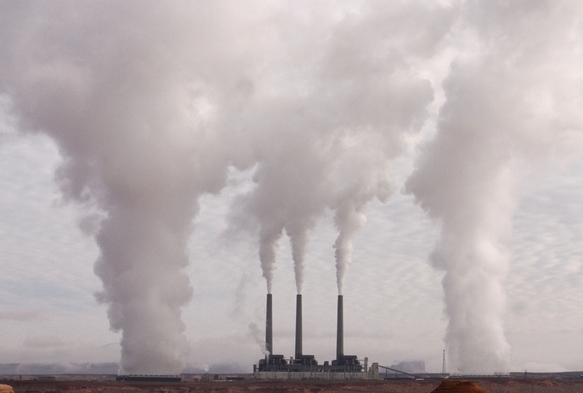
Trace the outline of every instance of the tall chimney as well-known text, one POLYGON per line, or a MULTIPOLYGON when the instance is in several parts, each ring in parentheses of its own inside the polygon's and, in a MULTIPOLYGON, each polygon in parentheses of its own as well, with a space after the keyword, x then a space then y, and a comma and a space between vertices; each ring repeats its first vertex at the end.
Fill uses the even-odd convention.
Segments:
POLYGON ((337 361, 339 361, 343 358, 344 354, 343 325, 343 296, 338 294, 337 324, 337 350, 336 348, 337 356, 337 361))
POLYGON ((273 350, 273 335, 272 328, 273 324, 272 315, 272 294, 268 292, 267 296, 266 317, 266 343, 265 347, 268 354, 271 355, 273 350))
POLYGON ((299 360, 302 356, 302 295, 297 293, 296 304, 296 321, 295 354, 295 358, 299 360))

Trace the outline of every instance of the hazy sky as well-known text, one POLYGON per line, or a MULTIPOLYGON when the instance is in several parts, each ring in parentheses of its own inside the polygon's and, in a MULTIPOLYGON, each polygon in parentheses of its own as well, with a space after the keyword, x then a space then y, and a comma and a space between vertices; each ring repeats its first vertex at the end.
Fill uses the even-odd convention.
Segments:
POLYGON ((341 290, 345 297, 345 352, 388 366, 401 361, 424 360, 428 371, 441 372, 443 348, 448 348, 448 371, 583 370, 583 321, 583 83, 582 6, 576 1, 549 1, 257 2, 36 2, 0 0, 0 267, 0 360, 9 363, 123 362, 125 369, 170 372, 185 365, 199 369, 249 371, 263 354, 266 278, 274 298, 274 352, 293 356, 295 293, 303 293, 304 351, 322 362, 335 357, 336 297, 341 290))

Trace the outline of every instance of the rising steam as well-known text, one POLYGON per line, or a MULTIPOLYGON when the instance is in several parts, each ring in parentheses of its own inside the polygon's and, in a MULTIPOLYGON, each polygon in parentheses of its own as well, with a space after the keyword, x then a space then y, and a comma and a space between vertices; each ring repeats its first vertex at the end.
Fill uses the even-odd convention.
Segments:
MULTIPOLYGON (((0 93, 8 95, 21 132, 43 132, 55 139, 64 160, 56 176, 65 198, 100 216, 92 233, 101 251, 94 270, 104 285, 96 299, 107 306, 111 329, 121 332, 122 368, 126 373, 181 373, 188 348, 180 312, 193 293, 184 269, 188 263, 187 247, 201 194, 221 192, 229 169, 254 170, 254 190, 233 200, 230 225, 250 229, 258 239, 259 260, 271 294, 278 242, 285 233, 290 239, 298 294, 303 291, 306 250, 311 231, 322 216, 332 213, 338 233, 335 245, 338 291, 341 295, 358 231, 366 222, 366 208, 375 199, 385 202, 396 188, 392 166, 404 152, 404 138, 421 130, 434 98, 433 76, 450 66, 443 88, 446 103, 440 109, 435 139, 422 147, 416 168, 405 188, 441 227, 441 235, 430 257, 432 265, 444 271, 445 310, 450 323, 445 337, 454 366, 461 372, 494 372, 508 369, 509 347, 504 334, 504 279, 510 258, 504 241, 510 232, 515 200, 513 190, 518 162, 544 162, 558 156, 581 152, 583 120, 581 26, 582 3, 550 0, 528 2, 487 0, 452 2, 452 6, 439 6, 434 2, 355 2, 73 1, 7 1, 0 6, 0 93), (444 58, 454 58, 452 65, 439 63, 444 58)), ((257 326, 250 324, 250 335, 260 337, 257 326)))
POLYGON ((517 161, 524 159, 542 162, 559 150, 564 154, 573 149, 581 151, 582 114, 575 114, 572 100, 581 101, 581 70, 573 65, 581 63, 581 51, 572 50, 580 46, 581 34, 575 15, 581 15, 581 6, 566 2, 502 2, 480 1, 467 3, 463 10, 462 23, 466 37, 477 37, 469 45, 473 50, 460 55, 454 62, 444 86, 446 101, 440 112, 437 136, 423 150, 416 170, 407 182, 407 190, 414 194, 419 204, 441 224, 441 235, 430 258, 435 267, 445 271, 443 282, 447 315, 449 322, 445 339, 453 367, 464 373, 486 373, 508 371, 510 358, 503 326, 505 299, 503 284, 509 259, 504 240, 508 238, 515 203, 513 189, 517 161))
MULTIPOLYGON (((188 262, 186 246, 198 208, 197 197, 206 192, 217 192, 223 187, 229 162, 225 141, 235 142, 238 136, 222 134, 222 130, 233 130, 228 124, 246 90, 240 88, 244 64, 226 59, 245 47, 244 40, 233 41, 215 22, 223 17, 230 21, 228 11, 182 2, 170 7, 158 2, 3 2, 0 19, 2 61, 0 75, 0 88, 10 94, 15 114, 20 118, 23 130, 45 132, 55 140, 64 159, 57 176, 64 197, 97 211, 104 217, 93 234, 101 252, 94 269, 104 284, 96 299, 107 305, 111 329, 121 332, 121 367, 128 373, 176 374, 182 371, 187 350, 180 310, 193 295, 189 280, 183 270, 188 262), (228 69, 216 69, 215 64, 236 64, 228 69)), ((238 15, 238 23, 246 23, 245 16, 238 15)))
POLYGON ((248 333, 252 338, 259 346, 263 355, 267 355, 269 354, 266 348, 265 337, 261 330, 259 328, 256 323, 250 323, 248 327, 249 329, 249 333, 248 333))
MULTIPOLYGON (((331 208, 339 235, 335 243, 338 289, 341 293, 345 274, 352 257, 352 243, 357 232, 366 221, 364 212, 369 202, 376 198, 385 201, 393 189, 390 162, 403 151, 402 136, 407 133, 418 131, 427 115, 426 108, 433 98, 431 87, 409 63, 431 54, 447 31, 446 26, 434 23, 427 8, 412 6, 394 5, 379 8, 365 4, 357 9, 345 9, 340 23, 334 15, 315 8, 308 19, 295 26, 295 39, 303 44, 302 48, 291 47, 285 58, 294 66, 293 70, 282 68, 279 72, 289 78, 285 85, 272 86, 270 100, 253 103, 255 118, 242 126, 264 137, 253 148, 259 164, 254 180, 257 188, 233 203, 233 220, 239 225, 248 227, 250 221, 258 226, 259 253, 263 274, 271 293, 278 241, 285 230, 291 242, 297 292, 302 293, 306 245, 309 232, 321 216, 331 208), (403 23, 402 20, 416 20, 428 26, 427 31, 419 32, 415 23, 403 23), (319 18, 317 27, 310 24, 315 17, 319 18), (419 47, 424 47, 428 53, 419 53, 419 47), (402 30, 394 37, 396 26, 402 30)), ((449 14, 439 10, 444 22, 449 20, 449 14)))

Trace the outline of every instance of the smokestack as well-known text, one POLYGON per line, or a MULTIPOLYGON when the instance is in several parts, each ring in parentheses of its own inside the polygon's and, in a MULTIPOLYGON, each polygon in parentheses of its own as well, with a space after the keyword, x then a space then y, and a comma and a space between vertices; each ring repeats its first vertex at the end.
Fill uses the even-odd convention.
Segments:
POLYGON ((272 317, 272 294, 268 292, 267 296, 266 317, 266 350, 270 356, 272 354, 273 346, 273 335, 272 328, 273 324, 272 317))
POLYGON ((344 354, 343 335, 343 296, 338 294, 337 324, 337 356, 336 360, 339 361, 343 358, 344 354))
POLYGON ((302 294, 297 294, 296 303, 296 330, 295 353, 295 358, 299 360, 302 356, 302 294))

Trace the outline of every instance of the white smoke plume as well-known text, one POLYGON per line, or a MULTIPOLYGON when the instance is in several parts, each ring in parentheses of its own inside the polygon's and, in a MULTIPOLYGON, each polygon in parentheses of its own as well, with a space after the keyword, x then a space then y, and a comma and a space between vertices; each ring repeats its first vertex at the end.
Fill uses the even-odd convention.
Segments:
POLYGON ((390 160, 392 156, 382 149, 377 148, 384 143, 381 136, 362 133, 358 135, 348 136, 343 142, 343 151, 339 153, 332 175, 338 188, 334 189, 333 199, 334 221, 339 233, 334 245, 337 274, 337 286, 339 294, 343 294, 344 281, 349 266, 352 262, 353 242, 358 230, 362 228, 366 222, 365 210, 369 202, 375 197, 384 203, 393 190, 391 175, 390 160))
POLYGON ((226 27, 237 23, 240 29, 250 20, 240 11, 235 19, 228 8, 205 3, 175 2, 171 6, 158 2, 100 2, 78 1, 52 2, 6 1, 0 13, 0 50, 3 54, 0 72, 0 89, 10 95, 13 110, 23 131, 44 132, 55 140, 64 159, 56 177, 66 198, 102 212, 104 217, 96 230, 95 239, 101 251, 94 270, 103 282, 103 291, 97 295, 98 300, 107 305, 111 329, 121 332, 121 366, 126 373, 176 374, 182 371, 187 348, 180 308, 193 296, 189 281, 183 269, 187 264, 186 245, 198 207, 197 197, 206 192, 218 192, 224 185, 228 164, 242 162, 226 151, 237 144, 237 130, 229 125, 247 91, 245 87, 246 62, 240 56, 256 56, 249 44, 257 38, 250 32, 243 38, 232 35, 226 27))
POLYGON ((430 257, 432 265, 444 271, 445 312, 449 320, 445 339, 452 367, 461 373, 487 373, 508 371, 510 359, 510 348, 505 337, 503 323, 505 308, 504 278, 508 269, 509 257, 505 244, 511 229, 512 214, 515 204, 516 167, 526 159, 536 163, 548 162, 554 156, 581 152, 583 123, 580 108, 582 103, 581 40, 583 36, 580 23, 581 5, 575 2, 538 1, 534 2, 472 1, 464 4, 459 27, 460 37, 473 37, 466 50, 461 52, 452 65, 450 74, 444 84, 446 102, 440 111, 437 134, 434 140, 424 147, 415 171, 407 182, 406 189, 415 195, 418 202, 441 226, 441 235, 430 257))
POLYGON ((261 331, 261 329, 255 323, 251 323, 248 325, 249 331, 248 333, 259 346, 263 355, 268 355, 268 352, 266 348, 265 335, 265 333, 261 331))
POLYGON ((514 204, 515 167, 523 161, 538 163, 581 152, 582 98, 581 4, 573 1, 495 1, 417 2, 337 2, 93 1, 5 1, 0 6, 0 93, 8 96, 18 128, 23 132, 44 132, 55 140, 64 159, 56 177, 65 197, 98 214, 82 224, 94 236, 101 252, 94 269, 104 284, 98 299, 107 305, 111 328, 122 333, 122 367, 127 373, 180 373, 187 348, 181 310, 193 293, 183 269, 189 263, 186 249, 201 194, 221 192, 230 166, 243 171, 256 166, 254 190, 233 202, 233 224, 253 228, 258 238, 261 264, 271 293, 278 242, 285 232, 291 240, 298 294, 303 291, 305 252, 311 230, 322 215, 331 210, 339 234, 335 243, 338 289, 341 294, 356 235, 366 221, 366 208, 373 199, 387 200, 395 186, 391 166, 403 151, 403 136, 421 130, 436 88, 429 82, 435 58, 446 52, 456 58, 444 86, 445 98, 435 139, 425 146, 406 188, 443 228, 430 260, 446 273, 443 282, 449 326, 446 337, 449 354, 459 371, 502 371, 508 366, 509 348, 503 333, 504 277, 509 260, 504 243, 511 226, 514 204))
POLYGON ((39 2, 6 0, 0 12, 0 91, 8 95, 21 132, 44 132, 54 139, 64 160, 56 176, 65 198, 84 206, 92 217, 82 220, 82 228, 93 235, 101 251, 94 270, 104 284, 97 300, 107 305, 111 329, 121 332, 121 367, 128 373, 180 373, 188 347, 180 311, 193 294, 184 269, 188 262, 186 247, 201 194, 221 191, 231 165, 243 171, 257 164, 256 189, 235 204, 236 217, 258 223, 259 252, 264 275, 271 293, 277 243, 284 230, 291 239, 298 293, 302 292, 305 251, 310 229, 327 209, 335 210, 335 222, 340 233, 337 243, 339 291, 350 259, 354 234, 364 222, 364 209, 373 198, 386 199, 391 189, 390 161, 402 151, 402 134, 419 130, 433 96, 430 83, 422 78, 414 64, 433 55, 450 26, 452 10, 431 5, 378 2, 348 3, 290 3, 185 1, 39 2))
POLYGON ((403 150, 402 138, 405 133, 418 131, 427 115, 426 107, 434 97, 430 83, 419 76, 419 71, 411 64, 433 54, 449 28, 451 10, 408 4, 394 4, 372 2, 343 7, 322 3, 284 29, 294 29, 294 40, 278 64, 278 73, 289 78, 284 85, 275 77, 279 84, 270 88, 270 100, 254 103, 254 118, 246 118, 242 126, 264 136, 254 147, 259 166, 254 178, 258 186, 233 204, 233 222, 248 228, 248 221, 256 224, 259 241, 259 256, 269 292, 271 292, 278 242, 284 231, 290 238, 298 294, 302 292, 305 254, 309 231, 328 208, 332 210, 339 235, 335 245, 338 274, 338 286, 341 293, 345 273, 352 257, 352 244, 355 234, 365 221, 364 212, 368 203, 375 198, 385 201, 393 188, 389 163, 403 150), (427 26, 426 30, 418 30, 419 25, 427 26))

